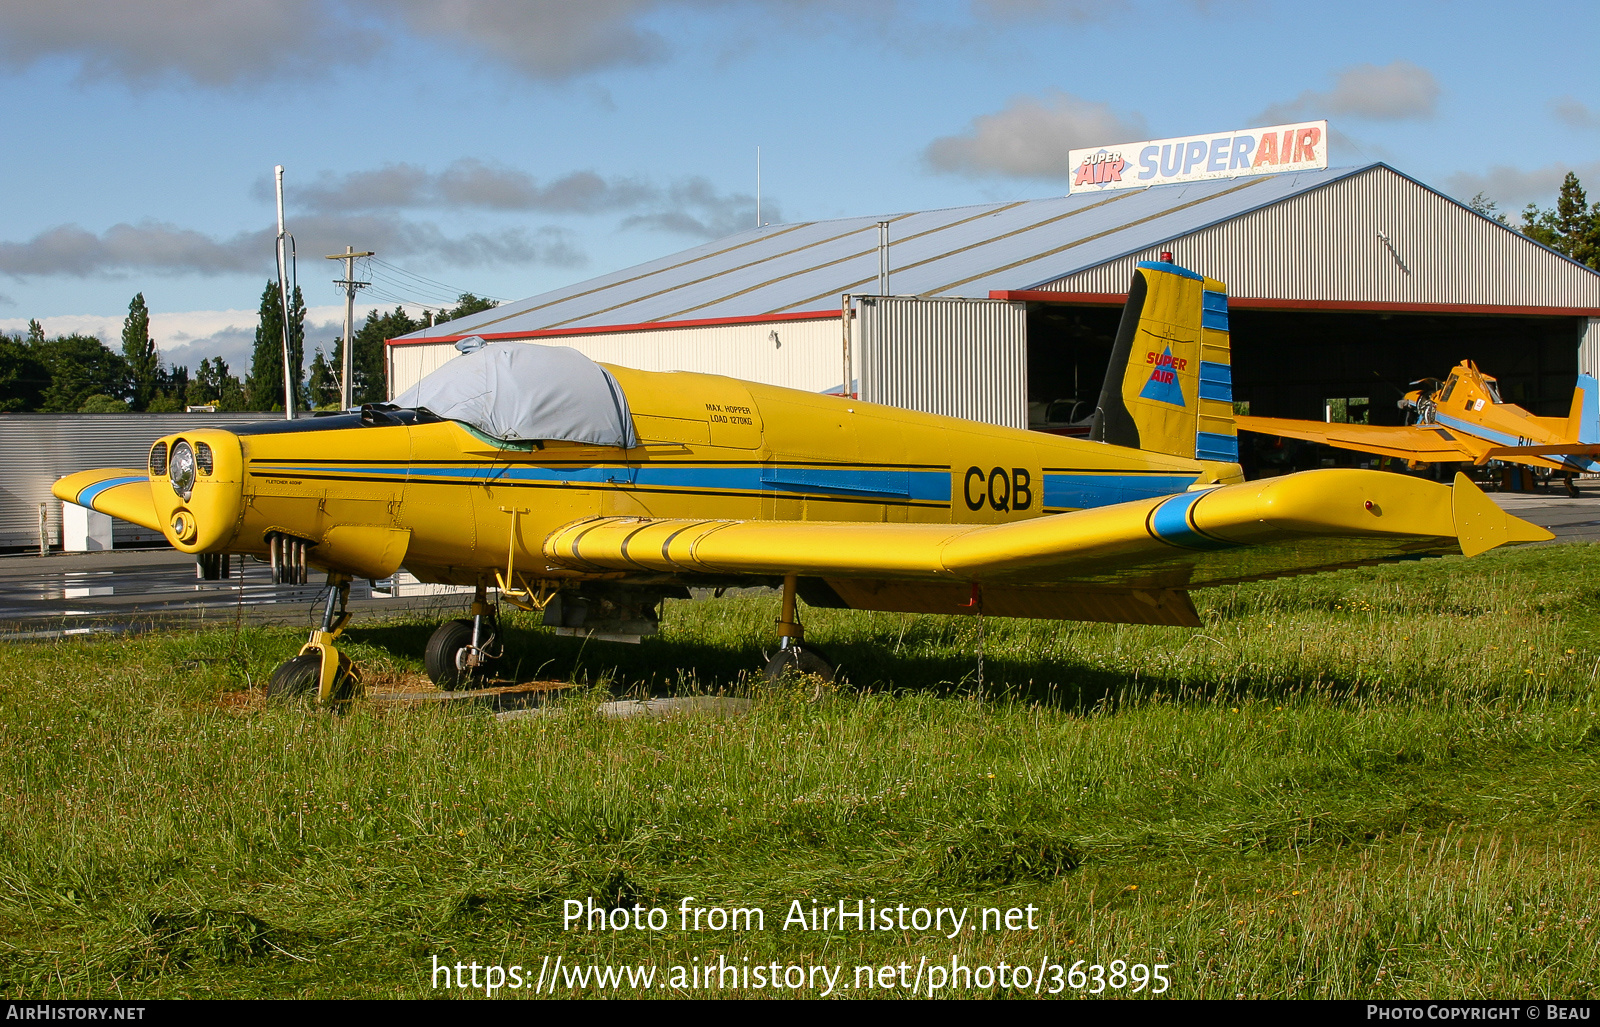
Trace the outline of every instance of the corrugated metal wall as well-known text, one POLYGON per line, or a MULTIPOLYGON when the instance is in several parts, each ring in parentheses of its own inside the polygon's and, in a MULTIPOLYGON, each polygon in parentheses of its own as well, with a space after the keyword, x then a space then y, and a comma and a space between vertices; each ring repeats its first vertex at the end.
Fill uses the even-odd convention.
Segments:
MULTIPOLYGON (((49 493, 54 480, 66 474, 101 467, 146 467, 150 446, 158 437, 192 428, 243 424, 283 417, 265 412, 201 414, 0 414, 0 465, 6 472, 0 479, 0 547, 38 547, 38 511, 40 503, 46 504, 50 542, 58 546, 61 536, 60 502, 49 493)), ((113 520, 114 540, 117 545, 162 537, 124 521, 113 520)))
MULTIPOLYGON (((843 378, 843 340, 838 316, 813 320, 755 322, 743 324, 653 329, 529 339, 530 343, 571 347, 598 361, 651 371, 681 370, 717 374, 815 392, 838 392, 843 378)), ((388 346, 390 397, 396 396, 458 354, 452 343, 424 343, 388 346)))
POLYGON ((1588 318, 1586 324, 1586 329, 1580 341, 1579 352, 1579 371, 1600 378, 1600 318, 1588 318))
POLYGON ((1483 218, 1385 168, 1378 167, 1140 252, 1037 286, 1048 291, 1125 293, 1135 264, 1170 248, 1176 262, 1226 282, 1233 297, 1411 303, 1445 303, 1600 308, 1600 277, 1483 218))
POLYGON ((860 297, 858 303, 861 399, 873 402, 1017 428, 1027 428, 1027 358, 1025 305, 995 300, 860 297))

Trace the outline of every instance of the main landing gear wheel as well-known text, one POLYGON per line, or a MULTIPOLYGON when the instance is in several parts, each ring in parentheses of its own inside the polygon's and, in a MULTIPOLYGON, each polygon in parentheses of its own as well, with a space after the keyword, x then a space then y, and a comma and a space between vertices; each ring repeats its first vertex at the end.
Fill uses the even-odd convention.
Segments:
MULTIPOLYGON (((317 699, 320 689, 323 656, 317 652, 307 652, 290 659, 276 669, 269 680, 266 693, 269 700, 317 699)), ((359 683, 353 664, 349 657, 335 650, 334 654, 338 664, 334 681, 328 698, 331 703, 341 703, 357 695, 359 683)))
POLYGON ((483 651, 490 646, 498 633, 497 624, 485 617, 478 646, 474 649, 474 621, 468 618, 449 621, 441 625, 430 637, 425 654, 425 668, 430 680, 441 689, 447 691, 458 690, 483 673, 487 662, 487 654, 483 651), (475 650, 480 661, 474 666, 472 660, 475 650))
POLYGON ((316 693, 320 680, 321 657, 317 654, 309 653, 294 657, 279 666, 272 674, 267 685, 266 695, 269 700, 293 699, 316 693))

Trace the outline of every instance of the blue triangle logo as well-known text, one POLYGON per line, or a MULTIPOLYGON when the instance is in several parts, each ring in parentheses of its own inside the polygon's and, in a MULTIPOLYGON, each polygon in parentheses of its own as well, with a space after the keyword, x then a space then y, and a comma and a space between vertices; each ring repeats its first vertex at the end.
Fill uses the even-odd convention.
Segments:
POLYGON ((1169 345, 1156 362, 1149 379, 1139 394, 1141 398, 1171 404, 1181 408, 1185 406, 1182 390, 1177 378, 1169 345))

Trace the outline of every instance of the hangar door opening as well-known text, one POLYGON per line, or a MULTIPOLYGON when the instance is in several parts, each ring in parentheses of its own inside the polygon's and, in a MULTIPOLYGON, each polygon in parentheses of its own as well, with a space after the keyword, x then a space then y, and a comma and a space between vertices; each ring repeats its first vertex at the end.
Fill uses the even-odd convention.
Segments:
POLYGON ((1122 311, 1122 306, 1073 306, 1035 303, 1027 315, 1028 427, 1054 434, 1079 437, 1087 436, 1102 387, 1122 311))
POLYGON ((1579 363, 1579 348, 1587 319, 1572 317, 1530 317, 1394 313, 1296 312, 1237 309, 1231 312, 1234 395, 1253 415, 1325 421, 1332 406, 1335 419, 1383 425, 1403 424, 1403 413, 1396 404, 1412 381, 1428 377, 1443 379, 1463 358, 1473 360, 1483 373, 1498 379, 1501 396, 1539 416, 1565 417, 1569 411, 1579 363))
POLYGON ((1025 305, 1002 300, 866 296, 857 298, 859 396, 867 401, 1016 428, 1027 428, 1028 367, 1025 305))

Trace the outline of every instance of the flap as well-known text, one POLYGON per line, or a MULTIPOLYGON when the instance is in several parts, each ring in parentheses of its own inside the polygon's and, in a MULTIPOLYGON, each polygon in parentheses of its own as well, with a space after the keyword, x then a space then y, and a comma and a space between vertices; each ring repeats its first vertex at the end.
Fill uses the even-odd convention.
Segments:
POLYGON ((143 468, 101 468, 67 475, 54 483, 52 493, 61 500, 81 505, 154 531, 164 531, 156 512, 147 470, 143 468))

